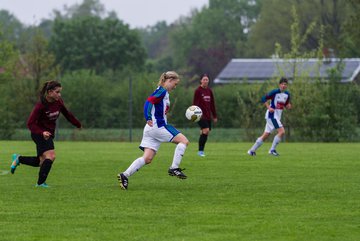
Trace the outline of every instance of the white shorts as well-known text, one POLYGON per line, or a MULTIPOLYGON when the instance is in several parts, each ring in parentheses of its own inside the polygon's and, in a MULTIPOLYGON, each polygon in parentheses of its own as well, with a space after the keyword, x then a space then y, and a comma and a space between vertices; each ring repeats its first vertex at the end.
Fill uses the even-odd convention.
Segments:
POLYGON ((280 120, 279 120, 275 118, 267 118, 266 121, 265 132, 270 133, 271 133, 276 129, 283 127, 283 126, 280 120))
POLYGON ((181 132, 177 130, 177 129, 170 125, 167 125, 159 128, 155 125, 152 127, 146 124, 144 128, 143 135, 141 143, 139 147, 142 151, 145 148, 149 148, 157 152, 159 148, 161 143, 166 142, 171 142, 175 136, 179 134, 181 132))

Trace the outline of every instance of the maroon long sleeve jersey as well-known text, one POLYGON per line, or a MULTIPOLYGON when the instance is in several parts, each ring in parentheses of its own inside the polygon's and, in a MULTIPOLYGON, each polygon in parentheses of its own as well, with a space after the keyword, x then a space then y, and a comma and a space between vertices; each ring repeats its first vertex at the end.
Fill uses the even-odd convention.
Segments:
POLYGON ((204 88, 200 86, 195 90, 195 92, 193 101, 193 105, 199 106, 203 112, 202 119, 207 120, 211 120, 211 117, 216 118, 217 118, 216 110, 215 106, 215 102, 212 90, 209 88, 204 88))
POLYGON ((56 125, 56 121, 61 113, 63 114, 66 119, 76 127, 81 128, 81 124, 72 113, 67 110, 62 99, 44 104, 40 101, 36 104, 31 113, 29 117, 27 122, 27 126, 31 132, 31 133, 36 134, 41 134, 45 131, 50 132, 54 137, 56 125))

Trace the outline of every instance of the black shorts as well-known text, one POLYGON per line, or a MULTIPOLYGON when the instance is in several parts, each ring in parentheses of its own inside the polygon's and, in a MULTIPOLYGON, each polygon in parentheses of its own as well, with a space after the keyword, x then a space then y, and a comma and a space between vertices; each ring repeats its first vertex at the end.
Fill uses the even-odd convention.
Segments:
POLYGON ((207 120, 201 119, 198 123, 198 125, 200 126, 200 130, 201 129, 209 128, 211 131, 211 120, 207 120))
POLYGON ((31 133, 31 136, 36 145, 37 153, 38 158, 40 156, 45 152, 49 150, 53 150, 55 149, 53 139, 51 136, 49 139, 45 140, 43 136, 38 134, 35 134, 31 133))

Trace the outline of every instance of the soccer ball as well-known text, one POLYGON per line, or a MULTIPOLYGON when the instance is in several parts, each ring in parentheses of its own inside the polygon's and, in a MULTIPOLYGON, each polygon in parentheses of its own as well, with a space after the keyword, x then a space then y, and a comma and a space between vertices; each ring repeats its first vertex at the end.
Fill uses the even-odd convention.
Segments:
POLYGON ((200 107, 193 105, 189 107, 188 107, 186 111, 185 115, 187 119, 193 122, 197 122, 201 119, 202 115, 202 111, 200 107))

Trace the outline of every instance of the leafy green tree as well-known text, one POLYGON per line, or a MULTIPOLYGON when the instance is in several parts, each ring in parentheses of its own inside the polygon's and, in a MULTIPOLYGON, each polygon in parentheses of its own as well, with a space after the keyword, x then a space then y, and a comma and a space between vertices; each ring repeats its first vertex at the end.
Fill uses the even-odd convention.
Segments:
MULTIPOLYGON (((62 78, 61 81, 63 88, 63 97, 65 102, 69 108, 81 121, 85 129, 86 128, 93 128, 106 127, 105 123, 104 113, 108 112, 109 108, 106 106, 108 95, 110 92, 110 86, 106 80, 100 76, 92 73, 88 70, 80 70, 65 74, 62 78)), ((69 125, 62 122, 63 127, 69 125)))
POLYGON ((181 30, 173 35, 173 44, 179 47, 174 48, 175 56, 177 56, 176 63, 179 67, 183 63, 190 67, 190 76, 201 73, 207 73, 211 76, 216 76, 232 57, 235 50, 236 43, 232 42, 235 39, 240 39, 237 37, 231 36, 241 33, 235 30, 240 27, 239 23, 237 27, 233 25, 228 25, 223 12, 215 9, 205 9, 202 13, 194 17, 192 25, 184 25, 181 30), (229 27, 234 27, 234 29, 229 31, 229 27))
POLYGON ((166 49, 169 44, 169 33, 171 29, 171 27, 167 25, 168 24, 164 21, 159 21, 161 22, 158 22, 153 26, 138 29, 138 31, 144 44, 144 46, 147 50, 148 58, 153 59, 158 58, 166 54, 166 49))
MULTIPOLYGON (((106 12, 103 4, 98 0, 83 0, 80 4, 76 4, 69 6, 64 6, 64 13, 54 9, 55 19, 53 25, 50 42, 51 50, 55 53, 57 61, 62 66, 65 71, 88 69, 97 73, 103 73, 109 69, 114 70, 120 70, 128 66, 132 66, 136 69, 140 69, 144 67, 145 59, 145 51, 141 43, 140 38, 137 32, 131 29, 118 18, 115 12, 106 12)), ((42 27, 50 26, 48 24, 42 27)))
MULTIPOLYGON (((113 80, 103 75, 98 75, 88 70, 80 70, 67 73, 62 77, 62 84, 64 88, 63 97, 71 111, 80 119, 85 128, 128 128, 130 119, 129 106, 131 102, 133 108, 132 127, 140 128, 144 127, 143 106, 145 100, 156 87, 158 77, 153 74, 137 73, 129 75, 129 71, 120 72, 116 72, 116 78, 113 80), (129 94, 129 86, 130 78, 132 81, 132 88, 133 92, 131 100, 129 94)), ((65 121, 61 127, 69 126, 65 121)))
POLYGON ((139 69, 144 66, 145 56, 145 51, 140 41, 138 34, 134 30, 130 30, 128 26, 124 24, 119 20, 114 18, 109 18, 102 19, 95 16, 87 16, 83 17, 66 20, 58 18, 55 20, 53 32, 50 42, 51 49, 54 53, 59 64, 63 67, 65 71, 69 71, 83 69, 89 69, 97 73, 102 73, 108 69, 114 70, 121 69, 129 65, 133 66, 139 69))
POLYGON ((43 34, 47 41, 49 41, 52 33, 54 21, 53 20, 45 19, 43 20, 42 20, 38 26, 38 28, 43 34))
POLYGON ((339 63, 336 67, 331 69, 328 71, 329 79, 329 83, 326 89, 325 96, 325 100, 322 106, 325 107, 325 111, 322 113, 326 113, 327 118, 325 122, 320 125, 322 132, 326 132, 326 136, 321 139, 324 141, 337 142, 347 140, 352 140, 356 137, 357 117, 355 106, 357 104, 354 100, 354 89, 359 89, 359 87, 353 83, 347 84, 341 84, 341 74, 343 70, 343 64, 339 63))
POLYGON ((357 26, 360 26, 360 0, 351 0, 348 2, 348 6, 349 5, 347 9, 346 20, 344 28, 344 33, 341 37, 342 41, 341 47, 340 45, 342 56, 349 57, 359 57, 360 55, 360 28, 357 26))
MULTIPOLYGON (((289 21, 292 18, 291 7, 295 6, 300 17, 300 21, 299 30, 301 35, 305 32, 309 25, 315 21, 318 26, 324 26, 324 47, 333 50, 335 54, 339 54, 345 42, 341 40, 345 33, 344 28, 348 14, 349 6, 349 2, 344 0, 334 0, 330 1, 318 0, 293 1, 295 0, 271 0, 263 2, 259 19, 250 31, 250 45, 253 52, 253 56, 258 57, 268 57, 274 54, 273 49, 276 42, 280 43, 286 53, 291 50, 291 38, 289 34, 291 30, 290 28, 289 21)), ((309 51, 317 48, 319 44, 318 40, 320 39, 319 32, 313 31, 302 46, 302 51, 309 51)))
POLYGON ((33 37, 28 43, 27 48, 27 52, 23 54, 22 59, 23 64, 26 69, 27 73, 27 77, 34 83, 34 91, 36 92, 40 89, 41 83, 50 79, 56 79, 60 72, 60 67, 55 64, 55 57, 48 49, 48 42, 40 31, 37 31, 33 37))
POLYGON ((149 26, 145 28, 136 29, 141 37, 142 42, 147 52, 146 70, 149 72, 162 72, 169 69, 176 69, 174 65, 174 59, 173 51, 170 46, 170 35, 173 30, 176 29, 176 25, 170 25, 169 27, 165 21, 159 21, 153 26, 149 26))
POLYGON ((209 9, 221 9, 226 12, 226 16, 230 18, 230 22, 234 20, 239 21, 242 26, 243 31, 245 35, 247 35, 252 25, 256 23, 262 4, 263 0, 209 0, 209 9))
POLYGON ((74 4, 70 6, 64 6, 65 13, 63 16, 60 12, 56 11, 55 12, 57 16, 61 16, 67 19, 82 17, 95 16, 100 17, 104 16, 106 12, 105 10, 105 6, 98 0, 82 0, 84 1, 79 4, 74 4))
POLYGON ((9 101, 7 105, 11 109, 16 111, 16 114, 13 118, 13 122, 19 127, 25 128, 24 127, 29 114, 34 104, 38 99, 38 93, 43 82, 52 79, 56 79, 59 74, 59 67, 55 63, 55 58, 48 50, 48 44, 46 40, 40 32, 36 32, 31 39, 28 39, 26 50, 27 52, 21 54, 17 54, 13 61, 14 61, 14 70, 9 77, 11 81, 7 83, 8 92, 4 94, 9 95, 9 101), (14 93, 18 93, 15 99, 14 97, 14 93))
POLYGON ((9 139, 13 135, 16 124, 14 121, 16 114, 13 108, 9 104, 14 96, 9 93, 13 93, 9 87, 14 80, 13 73, 17 71, 16 65, 16 61, 17 53, 14 49, 13 45, 9 41, 2 38, 1 25, 0 27, 0 39, 2 39, 0 42, 0 103, 3 103, 0 106, 0 139, 9 139))
POLYGON ((0 36, 0 41, 4 41, 5 40, 10 41, 15 47, 18 43, 19 37, 23 30, 24 30, 24 26, 22 24, 14 15, 10 13, 6 10, 0 10, 0 28, 2 33, 0 36))
POLYGON ((279 71, 285 73, 290 73, 294 78, 290 88, 293 98, 292 102, 294 107, 290 115, 286 115, 284 123, 293 128, 299 133, 303 140, 310 141, 341 141, 354 139, 357 119, 353 91, 350 90, 355 87, 341 83, 341 73, 343 69, 341 64, 330 70, 328 74, 329 78, 325 80, 321 79, 320 73, 315 81, 309 74, 311 72, 319 73, 319 68, 322 63, 323 35, 323 26, 318 27, 319 31, 321 37, 316 41, 320 44, 317 49, 309 51, 304 51, 302 47, 306 44, 306 39, 310 38, 311 34, 317 27, 314 21, 304 32, 300 32, 300 20, 295 7, 293 7, 293 22, 290 27, 291 31, 291 50, 287 53, 283 53, 279 51, 280 47, 276 50, 277 55, 286 59, 295 59, 296 61, 289 63, 292 71, 284 70, 279 71), (298 70, 302 60, 310 57, 319 59, 319 64, 316 69, 303 70, 298 70))
POLYGON ((185 69, 189 76, 193 76, 205 72, 215 77, 231 58, 240 56, 245 53, 245 49, 248 29, 254 20, 248 16, 243 8, 245 5, 249 8, 257 8, 257 1, 235 0, 222 1, 214 0, 209 2, 209 7, 204 8, 198 12, 194 12, 192 18, 183 20, 175 30, 172 35, 172 44, 176 58, 175 65, 184 67, 185 62, 185 69))

